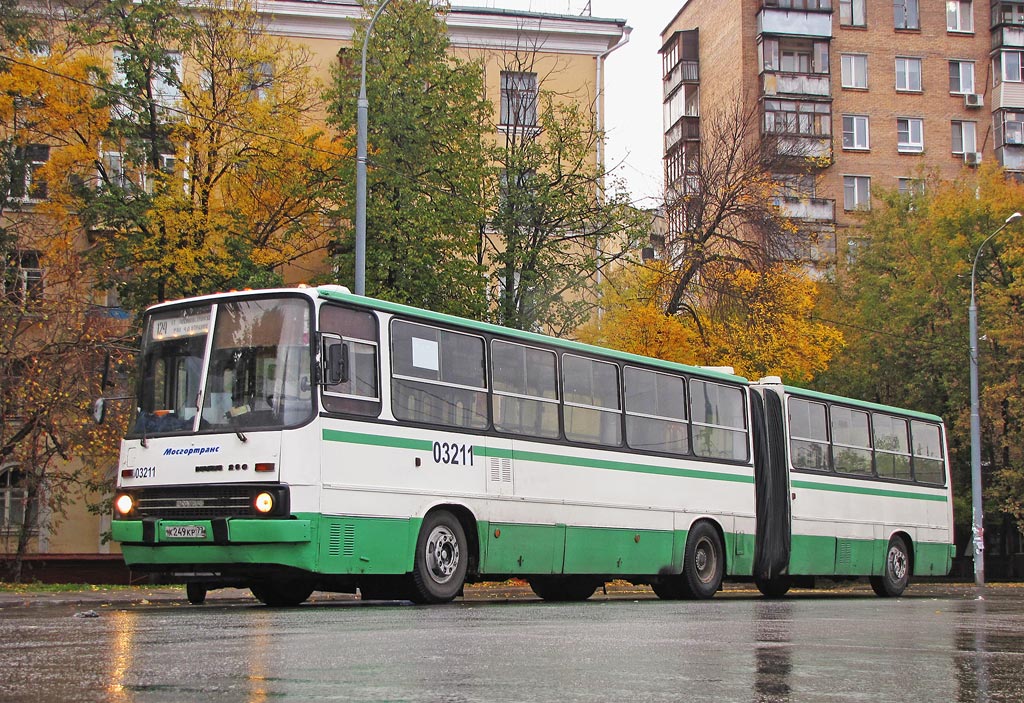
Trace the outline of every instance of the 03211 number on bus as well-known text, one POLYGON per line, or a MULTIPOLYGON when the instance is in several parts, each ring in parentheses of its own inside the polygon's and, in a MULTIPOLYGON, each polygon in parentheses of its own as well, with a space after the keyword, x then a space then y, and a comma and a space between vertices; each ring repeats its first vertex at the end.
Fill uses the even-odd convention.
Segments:
POLYGON ((450 465, 463 465, 472 466, 474 462, 473 446, 465 444, 441 442, 433 442, 433 459, 435 463, 450 465))

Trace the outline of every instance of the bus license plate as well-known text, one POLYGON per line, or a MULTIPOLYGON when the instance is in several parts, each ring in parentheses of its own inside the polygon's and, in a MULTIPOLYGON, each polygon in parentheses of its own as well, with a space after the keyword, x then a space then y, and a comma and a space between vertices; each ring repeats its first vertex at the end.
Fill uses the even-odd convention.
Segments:
POLYGON ((201 525, 173 525, 171 526, 165 526, 164 531, 165 537, 172 539, 206 539, 206 527, 201 525))

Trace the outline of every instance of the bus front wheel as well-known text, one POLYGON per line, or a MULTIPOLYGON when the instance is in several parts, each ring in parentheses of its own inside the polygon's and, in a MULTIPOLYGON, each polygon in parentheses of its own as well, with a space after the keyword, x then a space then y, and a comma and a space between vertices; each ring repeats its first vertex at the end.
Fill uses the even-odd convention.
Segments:
POLYGON ((724 576, 725 564, 725 557, 721 539, 716 529, 708 522, 699 522, 692 526, 687 539, 684 558, 683 579, 686 590, 698 599, 709 599, 719 590, 724 576))
POLYGON ((909 551, 904 539, 898 535, 892 537, 888 545, 883 576, 869 576, 869 581, 874 592, 880 597, 898 597, 903 593, 909 583, 910 573, 910 560, 909 551))
POLYGON ((419 534, 414 558, 412 600, 417 603, 432 604, 449 602, 457 596, 464 586, 469 556, 467 540, 462 525, 454 515, 442 510, 429 514, 424 520, 419 534))

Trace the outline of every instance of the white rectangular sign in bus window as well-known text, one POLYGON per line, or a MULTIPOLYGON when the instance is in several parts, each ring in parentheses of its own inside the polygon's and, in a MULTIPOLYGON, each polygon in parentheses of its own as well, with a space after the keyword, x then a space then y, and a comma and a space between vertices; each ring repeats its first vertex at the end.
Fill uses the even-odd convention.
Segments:
POLYGON ((412 337, 412 363, 414 367, 437 372, 439 369, 439 355, 438 344, 436 341, 412 337))
POLYGON ((166 318, 155 318, 153 322, 153 337, 157 340, 161 340, 206 335, 209 329, 210 321, 210 311, 208 309, 198 314, 190 314, 166 318))

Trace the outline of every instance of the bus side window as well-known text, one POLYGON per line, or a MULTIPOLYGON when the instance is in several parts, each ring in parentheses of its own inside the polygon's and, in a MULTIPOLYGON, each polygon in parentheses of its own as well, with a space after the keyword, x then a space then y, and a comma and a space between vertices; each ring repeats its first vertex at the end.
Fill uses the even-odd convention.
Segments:
POLYGON ((940 426, 915 420, 911 424, 914 478, 920 482, 941 485, 945 483, 944 466, 940 426))
POLYGON ((738 388, 691 378, 690 385, 690 413, 692 420, 694 453, 702 457, 741 461, 748 459, 746 420, 742 390, 738 388))
POLYGON ((831 427, 834 449, 834 463, 837 472, 867 475, 873 475, 871 443, 868 413, 834 405, 831 408, 831 427))
POLYGON ((578 442, 616 446, 621 444, 621 422, 618 371, 617 365, 564 353, 563 358, 563 390, 565 431, 567 439, 578 442))
POLYGON ((393 409, 397 419, 450 426, 483 429, 489 425, 485 371, 484 341, 481 337, 396 319, 391 324, 392 379, 391 384, 393 409))
POLYGON ((908 429, 908 424, 906 420, 886 415, 874 413, 872 417, 873 423, 873 435, 877 475, 881 477, 908 480, 912 479, 908 429))
POLYGON ((627 444, 634 449, 687 455, 689 447, 684 379, 678 376, 627 366, 624 371, 624 377, 627 444))
POLYGON ((788 403, 790 430, 790 448, 791 460, 793 468, 823 471, 832 471, 832 461, 829 440, 826 406, 821 403, 790 397, 788 403))
POLYGON ((321 352, 324 381, 322 399, 325 411, 376 416, 380 411, 378 342, 377 320, 371 313, 325 304, 320 311, 320 331, 326 334, 321 352), (332 379, 327 364, 328 357, 334 357, 337 366, 345 372, 332 379), (340 382, 331 384, 332 380, 340 382))
POLYGON ((495 429, 502 432, 548 438, 559 438, 556 356, 553 352, 496 339, 491 342, 491 356, 493 395, 493 419, 495 429))

